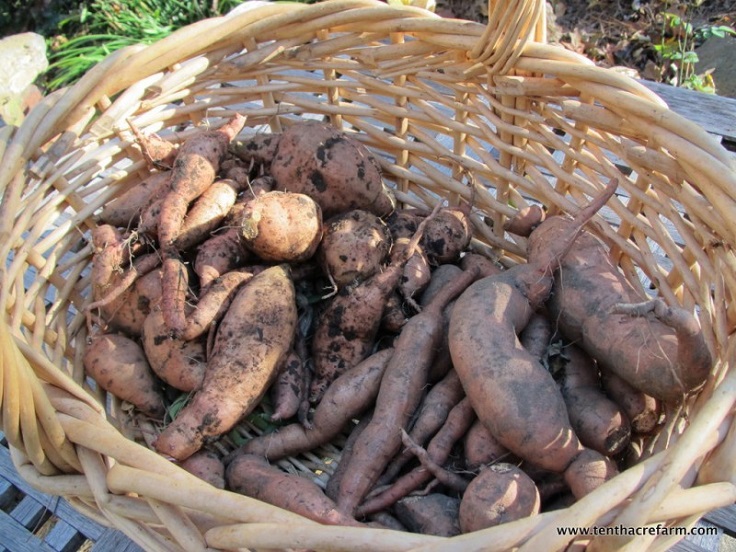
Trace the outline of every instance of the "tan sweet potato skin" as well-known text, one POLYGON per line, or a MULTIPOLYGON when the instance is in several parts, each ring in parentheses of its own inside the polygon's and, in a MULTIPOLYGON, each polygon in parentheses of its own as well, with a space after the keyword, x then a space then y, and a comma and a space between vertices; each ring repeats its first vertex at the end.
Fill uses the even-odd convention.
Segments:
POLYGON ((270 167, 271 173, 277 184, 275 189, 305 194, 315 199, 322 209, 324 216, 328 218, 336 214, 354 209, 364 209, 380 216, 388 215, 393 209, 393 199, 389 191, 383 184, 377 160, 361 143, 330 126, 319 122, 306 122, 290 127, 280 136, 276 153, 270 167))
POLYGON ((101 308, 103 316, 108 322, 112 328, 123 332, 130 336, 141 336, 145 319, 161 300, 162 293, 161 276, 161 269, 147 273, 137 279, 131 288, 114 301, 101 308))
POLYGON ((277 367, 283 356, 290 350, 296 329, 297 313, 294 287, 286 266, 278 265, 261 272, 240 289, 219 326, 202 385, 190 402, 158 437, 154 445, 159 452, 181 461, 200 449, 206 438, 220 435, 231 429, 238 421, 258 404, 277 374, 277 367))
POLYGON ((143 347, 152 370, 165 382, 176 389, 186 392, 196 390, 201 384, 204 378, 206 363, 205 344, 200 340, 187 341, 172 336, 165 324, 162 312, 158 309, 154 309, 148 316, 144 322, 142 336, 143 347))
POLYGON ((104 389, 119 398, 133 404, 142 412, 156 419, 162 419, 165 411, 164 403, 142 348, 132 339, 116 334, 102 334, 94 337, 85 350, 83 361, 86 372, 104 389))
POLYGON ((240 223, 245 246, 263 260, 273 262, 298 262, 311 258, 317 250, 323 233, 322 212, 320 206, 308 195, 290 192, 270 191, 247 203, 244 209, 240 223))
POLYGON ((500 463, 485 468, 471 481, 464 494, 459 509, 459 522, 462 533, 472 532, 534 515, 539 512, 541 503, 539 493, 533 480, 514 464, 500 463))

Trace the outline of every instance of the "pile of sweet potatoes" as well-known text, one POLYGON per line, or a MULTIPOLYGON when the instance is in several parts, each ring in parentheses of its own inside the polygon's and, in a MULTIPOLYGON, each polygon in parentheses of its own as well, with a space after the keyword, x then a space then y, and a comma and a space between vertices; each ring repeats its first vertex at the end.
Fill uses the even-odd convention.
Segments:
POLYGON ((663 426, 666 404, 678 403, 705 383, 713 363, 695 316, 656 299, 640 297, 612 262, 604 245, 585 226, 617 189, 614 180, 573 217, 530 217, 510 222, 506 230, 528 235, 528 262, 507 268, 472 250, 471 205, 436 205, 432 211, 397 206, 374 155, 355 137, 318 122, 294 123, 281 133, 240 138, 246 120, 238 114, 215 129, 194 131, 180 145, 134 130, 137 149, 150 164, 150 177, 105 206, 92 236, 91 300, 87 307, 89 338, 83 361, 86 372, 101 387, 153 421, 158 433, 147 441, 159 453, 214 484, 298 511, 322 523, 381 526, 450 536, 525 517, 584 496, 629 465, 631 442, 663 426), (268 464, 337 442, 342 448, 325 488, 268 464))

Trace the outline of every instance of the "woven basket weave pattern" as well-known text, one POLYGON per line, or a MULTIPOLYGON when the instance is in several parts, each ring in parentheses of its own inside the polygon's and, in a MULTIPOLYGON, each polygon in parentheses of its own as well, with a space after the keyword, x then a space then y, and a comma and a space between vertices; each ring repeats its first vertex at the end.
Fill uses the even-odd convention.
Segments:
MULTIPOLYGON (((736 476, 729 460, 736 447, 733 413, 736 379, 733 371, 736 274, 736 164, 726 151, 702 129, 669 111, 662 101, 637 82, 544 42, 544 1, 497 2, 489 8, 489 26, 439 18, 424 10, 391 7, 373 0, 334 0, 312 5, 255 3, 241 13, 196 23, 151 46, 129 48, 109 56, 74 87, 48 95, 19 128, 0 128, 0 187, 3 191, 0 243, 7 258, 0 297, 7 323, 2 326, 2 425, 22 476, 44 491, 65 496, 84 513, 123 530, 147 549, 324 547, 339 538, 351 549, 504 549, 523 544, 528 550, 563 548, 568 538, 557 535, 554 527, 616 524, 639 526, 660 520, 687 525, 710 509, 734 502, 736 476), (355 136, 377 153, 386 179, 402 203, 419 207, 471 198, 470 183, 475 183, 474 246, 510 266, 525 260, 525 240, 503 233, 503 223, 525 205, 542 203, 553 213, 574 213, 613 178, 619 179, 619 192, 589 227, 609 244, 626 277, 643 292, 696 310, 716 360, 712 377, 697 397, 671 411, 664 432, 644 444, 647 458, 572 507, 450 540, 371 529, 322 527, 276 508, 205 485, 147 448, 157 428, 132 424, 124 404, 89 387, 80 360, 87 339, 84 307, 89 301, 90 231, 102 204, 144 179, 148 171, 127 123, 179 142, 203 125, 218 126, 236 110, 248 116, 245 134, 281 130, 303 118, 324 119, 355 136)), ((314 454, 282 464, 295 472, 332 471, 314 454)), ((636 537, 635 549, 672 544, 672 537, 636 537)), ((630 538, 595 538, 598 549, 618 548, 630 538)), ((326 456, 339 457, 339 442, 328 447, 326 456)))

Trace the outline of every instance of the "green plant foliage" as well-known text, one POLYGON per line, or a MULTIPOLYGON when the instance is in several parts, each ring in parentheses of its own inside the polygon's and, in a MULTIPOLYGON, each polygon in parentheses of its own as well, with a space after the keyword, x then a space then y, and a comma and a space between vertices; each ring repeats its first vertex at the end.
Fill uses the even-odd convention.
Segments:
POLYGON ((712 38, 723 38, 729 35, 736 35, 736 31, 725 25, 707 25, 695 28, 690 20, 691 11, 702 4, 702 0, 677 3, 678 12, 666 11, 662 13, 662 29, 660 42, 653 47, 662 60, 662 73, 669 71, 673 74, 672 84, 708 93, 715 93, 716 88, 710 73, 696 74, 695 67, 699 60, 695 48, 705 40, 712 38))
POLYGON ((60 33, 49 41, 50 63, 46 85, 50 91, 73 83, 95 64, 117 49, 134 44, 149 44, 163 38, 179 28, 200 20, 226 13, 244 0, 128 0, 127 0, 92 0, 80 4, 78 9, 61 20, 58 26, 60 33))

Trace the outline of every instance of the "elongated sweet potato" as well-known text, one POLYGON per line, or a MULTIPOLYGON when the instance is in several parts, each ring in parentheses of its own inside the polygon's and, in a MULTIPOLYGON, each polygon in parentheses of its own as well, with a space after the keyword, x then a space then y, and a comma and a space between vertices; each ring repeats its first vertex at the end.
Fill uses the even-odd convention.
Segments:
POLYGON ((222 318, 242 285, 249 281, 262 268, 256 266, 228 272, 213 281, 200 298, 191 313, 187 314, 186 323, 180 338, 186 341, 195 339, 207 332, 211 326, 222 318))
POLYGON ((94 337, 85 350, 83 361, 87 374, 93 378, 101 388, 134 405, 143 413, 156 419, 162 419, 165 412, 163 399, 142 348, 132 339, 116 334, 101 334, 94 337))
POLYGON ((662 413, 662 407, 661 402, 646 394, 636 389, 620 377, 606 369, 601 369, 601 381, 603 390, 623 411, 629 421, 633 433, 643 435, 651 434, 660 422, 660 417, 662 413))
POLYGON ((325 221, 324 235, 317 252, 319 264, 325 272, 339 288, 362 281, 376 273, 385 261, 391 246, 391 237, 387 226, 379 217, 367 211, 358 209, 336 215, 325 221))
POLYGON ((143 329, 143 325, 146 318, 159 303, 162 295, 161 270, 155 269, 137 279, 130 289, 122 294, 117 299, 101 308, 104 317, 111 327, 133 337, 140 336, 143 329))
POLYGON ((152 198, 168 188, 171 175, 169 171, 153 173, 140 183, 132 187, 124 193, 106 204, 103 208, 99 218, 101 222, 114 226, 128 228, 136 227, 142 213, 152 198))
POLYGON ((459 509, 459 524, 463 533, 472 532, 537 514, 541 504, 539 493, 535 484, 520 468, 508 463, 499 463, 484 469, 471 481, 463 496, 459 509))
POLYGON ((481 421, 476 419, 472 426, 465 435, 463 439, 463 455, 466 469, 472 472, 476 472, 480 468, 485 465, 490 465, 500 462, 517 463, 518 459, 494 438, 481 421))
POLYGON ((276 432, 265 434, 252 439, 240 447, 232 456, 241 452, 260 455, 272 460, 277 460, 307 451, 327 443, 339 434, 351 420, 357 417, 371 405, 377 394, 380 382, 394 349, 390 348, 376 352, 343 374, 335 380, 315 409, 311 423, 311 428, 307 429, 299 422, 281 428, 276 432))
POLYGON ((617 183, 612 181, 604 192, 578 213, 568 233, 558 241, 548 243, 542 256, 527 264, 519 265, 497 275, 483 278, 474 283, 457 299, 452 311, 449 332, 450 349, 454 366, 478 417, 500 443, 523 459, 531 460, 552 471, 565 472, 585 449, 572 430, 563 399, 554 379, 536 358, 522 347, 517 336, 526 326, 534 311, 547 299, 553 284, 552 270, 567 251, 584 225, 615 191, 617 183))
POLYGON ((594 361, 581 349, 573 345, 567 345, 560 351, 560 355, 551 358, 561 364, 561 372, 559 376, 560 388, 567 407, 572 426, 580 440, 585 446, 608 456, 614 456, 620 453, 628 444, 631 432, 630 422, 619 406, 603 394, 600 380, 594 361))
POLYGON ((339 510, 351 516, 401 447, 401 430, 406 428, 421 399, 423 387, 427 384, 428 372, 434 358, 436 348, 440 345, 444 335, 443 311, 447 304, 466 288, 478 276, 475 270, 463 274, 450 284, 446 285, 423 310, 408 321, 395 343, 395 351, 384 374, 377 398, 372 421, 363 431, 355 443, 347 476, 343 477, 337 502, 339 510))
POLYGON ((294 287, 286 266, 276 266, 261 272, 240 289, 218 328, 212 353, 208 360, 203 384, 188 404, 157 438, 154 445, 159 452, 181 461, 201 448, 206 438, 220 435, 230 430, 239 420, 256 406, 276 376, 276 367, 291 347, 297 323, 297 312, 294 287))
MULTIPOLYGON (((642 311, 640 316, 614 311, 616 304, 635 303, 643 300, 611 260, 608 250, 600 240, 588 232, 580 235, 571 249, 561 260, 555 271, 555 282, 548 306, 551 318, 556 320, 562 333, 570 340, 577 343, 606 369, 614 372, 640 391, 664 401, 678 401, 704 384, 712 366, 712 358, 695 317, 682 309, 651 304, 651 312, 642 311)), ((562 217, 550 217, 533 232, 529 239, 529 259, 536 259, 552 243, 571 232, 570 222, 562 217)))
POLYGON ((228 488, 234 491, 293 512, 323 524, 361 526, 363 525, 337 511, 334 504, 315 483, 302 476, 287 473, 274 466, 271 466, 265 458, 255 455, 242 454, 236 457, 226 468, 226 480, 228 488))

